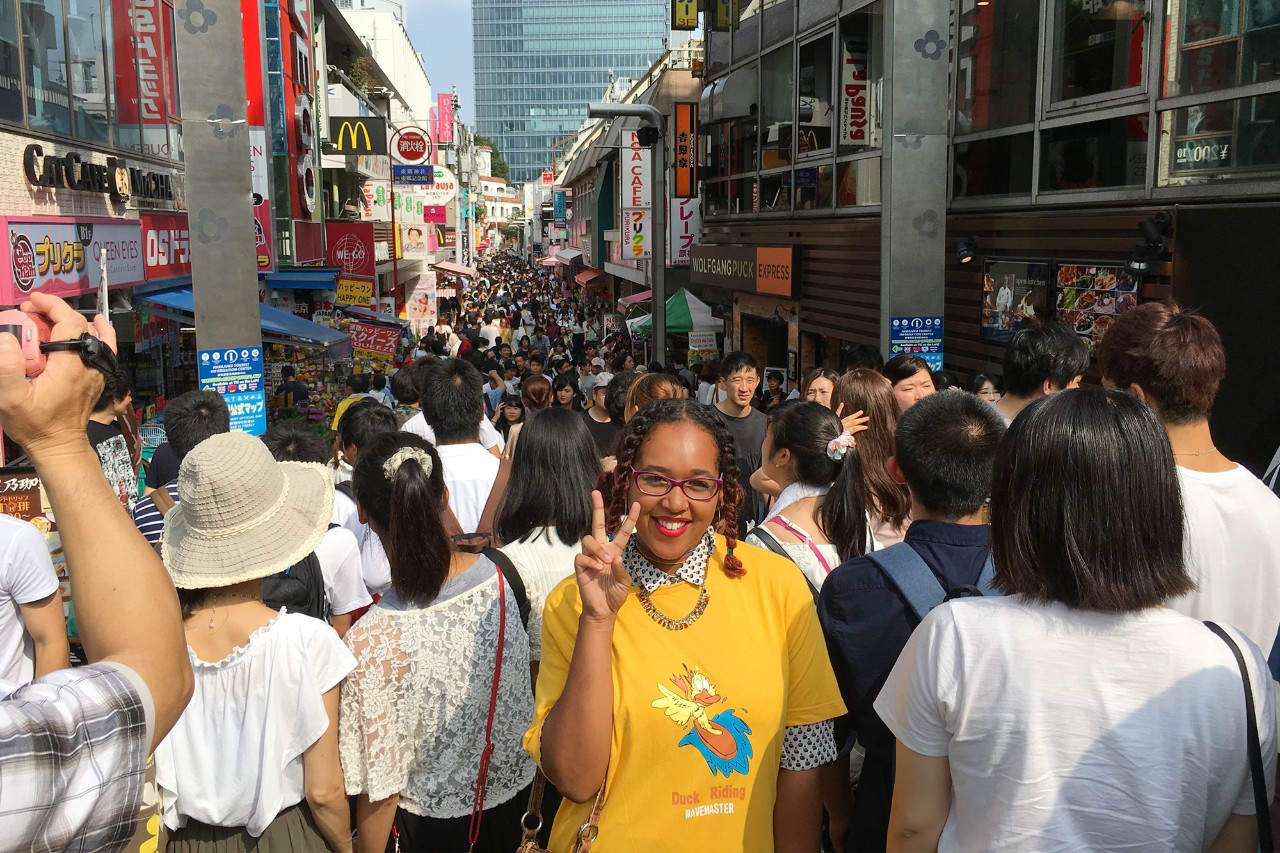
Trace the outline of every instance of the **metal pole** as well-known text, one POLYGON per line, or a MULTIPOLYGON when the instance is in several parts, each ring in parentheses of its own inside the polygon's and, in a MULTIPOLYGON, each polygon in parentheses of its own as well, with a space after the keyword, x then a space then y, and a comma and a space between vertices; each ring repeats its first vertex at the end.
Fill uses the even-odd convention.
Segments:
MULTIPOLYGON (((398 291, 398 255, 396 248, 399 241, 396 220, 396 204, 392 146, 388 145, 388 159, 392 234, 389 246, 393 267, 393 278, 391 290, 392 308, 391 313, 395 316, 398 291)), ((389 92, 386 97, 388 130, 391 137, 391 96, 389 92)), ((381 313, 381 304, 375 306, 375 310, 381 313)), ((375 279, 377 278, 376 263, 375 261, 375 279)))
POLYGON ((667 141, 659 126, 660 136, 654 147, 655 161, 655 171, 653 207, 654 237, 652 288, 653 321, 652 326, 656 359, 664 365, 668 365, 666 339, 666 271, 667 237, 666 231, 668 214, 666 190, 667 141))

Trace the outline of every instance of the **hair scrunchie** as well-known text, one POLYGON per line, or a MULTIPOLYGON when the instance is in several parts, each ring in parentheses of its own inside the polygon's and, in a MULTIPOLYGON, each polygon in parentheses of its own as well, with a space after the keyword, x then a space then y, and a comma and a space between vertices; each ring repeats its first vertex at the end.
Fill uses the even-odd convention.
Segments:
POLYGON ((382 472, 387 480, 394 480, 396 474, 403 463, 410 459, 417 461, 422 468, 426 476, 430 477, 433 470, 433 463, 430 455, 420 448, 406 447, 398 450, 390 456, 382 466, 382 472))
POLYGON ((836 462, 841 462, 850 449, 855 449, 857 445, 854 437, 848 431, 842 431, 840 435, 828 442, 826 450, 826 454, 829 459, 836 462))

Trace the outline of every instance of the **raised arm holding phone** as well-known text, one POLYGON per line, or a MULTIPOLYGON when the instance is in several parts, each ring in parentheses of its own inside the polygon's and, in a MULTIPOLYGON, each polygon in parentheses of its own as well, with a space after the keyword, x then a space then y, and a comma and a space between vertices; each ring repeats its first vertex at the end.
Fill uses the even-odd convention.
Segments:
POLYGON ((98 341, 114 351, 115 334, 103 316, 93 322, 94 344, 76 346, 91 326, 61 299, 34 292, 20 310, 42 316, 51 327, 44 371, 28 380, 28 361, 16 337, 0 333, 0 427, 28 453, 47 492, 60 532, 71 582, 76 591, 78 632, 92 665, 52 673, 23 688, 0 704, 0 770, 6 783, 0 790, 0 814, 5 815, 5 849, 65 849, 74 842, 84 849, 114 849, 130 837, 141 796, 147 755, 176 722, 191 695, 193 683, 176 592, 157 555, 141 536, 105 480, 98 458, 86 439, 85 425, 104 384, 98 341))

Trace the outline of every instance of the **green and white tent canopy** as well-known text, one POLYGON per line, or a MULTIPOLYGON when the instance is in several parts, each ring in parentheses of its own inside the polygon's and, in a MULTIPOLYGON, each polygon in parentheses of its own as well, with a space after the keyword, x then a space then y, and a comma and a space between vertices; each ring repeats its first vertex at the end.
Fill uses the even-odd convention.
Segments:
MULTIPOLYGON (((720 323, 713 315, 709 306, 690 293, 687 289, 681 288, 666 301, 666 333, 686 335, 696 329, 713 329, 720 323)), ((652 335, 652 323, 651 315, 643 318, 632 327, 632 334, 652 335)))

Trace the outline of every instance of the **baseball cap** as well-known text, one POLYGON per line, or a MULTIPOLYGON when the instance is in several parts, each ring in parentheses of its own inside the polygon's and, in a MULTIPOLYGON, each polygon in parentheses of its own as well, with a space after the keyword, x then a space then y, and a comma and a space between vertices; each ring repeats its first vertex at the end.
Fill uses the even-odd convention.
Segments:
POLYGON ((605 364, 603 358, 597 357, 593 358, 591 362, 592 366, 604 367, 605 364))
POLYGON ((602 372, 594 377, 594 386, 592 390, 605 387, 609 385, 613 378, 613 374, 606 372, 602 372))

